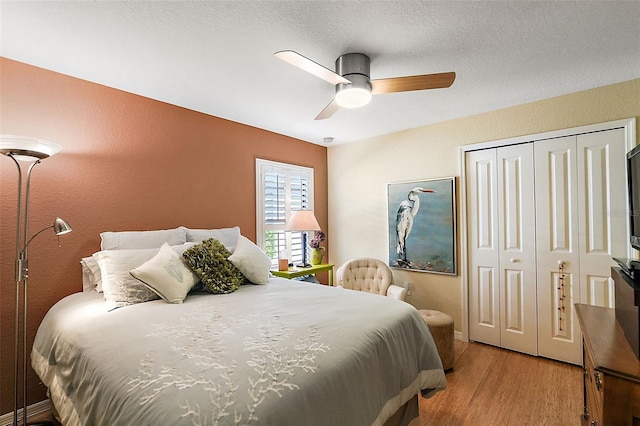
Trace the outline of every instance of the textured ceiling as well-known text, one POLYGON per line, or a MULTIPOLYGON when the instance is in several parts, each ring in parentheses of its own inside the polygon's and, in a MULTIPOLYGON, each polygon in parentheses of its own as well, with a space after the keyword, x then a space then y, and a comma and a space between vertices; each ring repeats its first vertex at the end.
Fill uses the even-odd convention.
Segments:
POLYGON ((640 77, 640 1, 200 1, 146 2, 108 1, 0 1, 1 56, 188 108, 323 145, 325 136, 335 138, 334 143, 343 143, 627 80, 640 77), (451 71, 458 73, 451 88, 375 96, 368 106, 355 110, 340 110, 329 120, 317 121, 313 119, 331 100, 335 90, 330 84, 273 57, 274 51, 292 49, 333 70, 335 58, 346 52, 360 52, 371 56, 371 79, 451 71))

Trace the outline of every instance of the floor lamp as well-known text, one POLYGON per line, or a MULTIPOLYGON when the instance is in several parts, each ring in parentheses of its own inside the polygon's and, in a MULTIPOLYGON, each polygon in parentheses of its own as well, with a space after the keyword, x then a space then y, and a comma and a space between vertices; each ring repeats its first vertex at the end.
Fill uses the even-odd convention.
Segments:
POLYGON ((28 271, 28 246, 35 237, 52 227, 57 236, 71 232, 71 227, 62 219, 56 218, 53 224, 42 229, 29 238, 29 211, 30 179, 33 168, 44 159, 55 154, 61 150, 61 146, 50 141, 22 136, 2 134, 0 138, 0 152, 13 160, 18 169, 16 247, 15 274, 16 289, 15 308, 15 337, 14 360, 14 399, 13 424, 18 425, 18 415, 19 371, 21 360, 23 372, 22 382, 23 400, 22 413, 23 425, 27 425, 27 340, 28 336, 27 327, 27 293, 28 271), (20 334, 19 330, 20 322, 20 288, 22 284, 23 309, 22 358, 20 360, 20 334), (21 163, 29 164, 26 179, 24 201, 22 195, 22 168, 21 163))
POLYGON ((299 266, 307 267, 310 266, 307 261, 307 236, 306 232, 311 231, 320 231, 321 229, 313 211, 309 210, 299 210, 293 212, 286 225, 285 230, 288 231, 301 231, 302 235, 302 265, 299 266))

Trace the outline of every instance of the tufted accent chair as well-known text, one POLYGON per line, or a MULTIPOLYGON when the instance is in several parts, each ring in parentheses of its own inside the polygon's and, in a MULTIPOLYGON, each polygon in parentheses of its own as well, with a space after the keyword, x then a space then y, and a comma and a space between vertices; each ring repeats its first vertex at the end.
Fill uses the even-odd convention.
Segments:
POLYGON ((378 294, 395 298, 404 301, 406 297, 406 290, 393 284, 393 277, 391 269, 383 262, 377 259, 369 258, 360 258, 348 261, 339 268, 336 273, 338 287, 378 294))

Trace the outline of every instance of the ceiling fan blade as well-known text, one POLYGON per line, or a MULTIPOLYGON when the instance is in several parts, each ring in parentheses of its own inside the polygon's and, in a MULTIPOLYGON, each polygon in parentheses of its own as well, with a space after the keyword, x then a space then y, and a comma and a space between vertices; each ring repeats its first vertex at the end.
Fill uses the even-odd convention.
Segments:
POLYGON ((294 51, 289 50, 285 50, 274 53, 274 56, 301 69, 310 73, 334 85, 351 83, 350 81, 327 68, 305 57, 294 51))
POLYGON ((372 88, 372 94, 381 94, 408 91, 412 91, 450 87, 453 83, 456 76, 455 72, 440 73, 421 75, 371 80, 372 88))
POLYGON ((328 104, 315 118, 315 120, 321 120, 330 118, 334 113, 338 111, 339 107, 340 108, 335 100, 334 100, 328 104))

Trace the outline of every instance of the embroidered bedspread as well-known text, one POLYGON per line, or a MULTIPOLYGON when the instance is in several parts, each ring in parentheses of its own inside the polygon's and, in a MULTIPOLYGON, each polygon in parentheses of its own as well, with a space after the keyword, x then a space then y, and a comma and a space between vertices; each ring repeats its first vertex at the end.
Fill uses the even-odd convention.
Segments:
POLYGON ((244 285, 236 292, 222 295, 190 294, 183 304, 168 304, 158 300, 107 311, 99 293, 79 293, 68 296, 52 307, 39 328, 32 352, 32 365, 50 392, 51 398, 65 425, 329 425, 362 425, 381 424, 420 390, 426 396, 444 388, 446 383, 434 343, 423 320, 412 306, 394 299, 355 291, 274 278, 266 286, 244 285))

